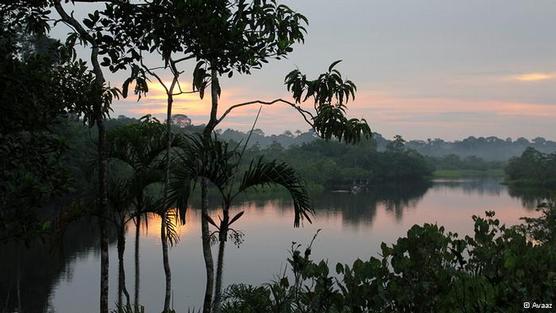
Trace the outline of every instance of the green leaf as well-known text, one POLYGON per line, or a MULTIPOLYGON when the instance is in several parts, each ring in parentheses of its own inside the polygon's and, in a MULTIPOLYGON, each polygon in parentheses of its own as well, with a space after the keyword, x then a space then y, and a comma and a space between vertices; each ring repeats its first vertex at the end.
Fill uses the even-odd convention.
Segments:
POLYGON ((336 60, 338 61, 334 61, 330 66, 329 65, 328 72, 332 72, 332 70, 335 66, 341 62, 343 61, 341 60, 336 60))

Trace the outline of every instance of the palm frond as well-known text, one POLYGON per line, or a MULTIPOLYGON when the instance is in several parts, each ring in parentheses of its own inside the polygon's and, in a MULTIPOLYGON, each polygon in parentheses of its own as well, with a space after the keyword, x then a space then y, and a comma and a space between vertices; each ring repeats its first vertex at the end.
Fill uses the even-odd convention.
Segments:
POLYGON ((110 205, 114 211, 121 213, 126 210, 131 206, 132 202, 132 196, 129 191, 130 189, 129 187, 130 181, 126 179, 113 178, 109 180, 108 196, 108 200, 110 205))
POLYGON ((166 218, 166 236, 168 241, 172 246, 179 241, 179 237, 177 221, 177 215, 176 210, 172 209, 166 211, 166 214, 162 215, 162 216, 166 218))
POLYGON ((194 176, 189 167, 183 159, 182 162, 176 162, 176 166, 173 167, 172 174, 168 187, 167 203, 167 207, 174 206, 177 208, 179 217, 182 224, 185 224, 186 220, 186 212, 189 205, 189 199, 194 183, 194 176))
POLYGON ((181 139, 178 139, 181 149, 176 152, 172 173, 168 190, 168 206, 174 206, 178 208, 179 216, 182 223, 185 223, 185 215, 188 205, 189 198, 197 180, 203 178, 208 180, 217 187, 221 194, 225 193, 225 189, 233 178, 237 167, 238 153, 233 149, 229 148, 228 143, 219 141, 214 138, 206 138, 199 135, 191 136, 184 135, 181 139))
POLYGON ((273 161, 265 162, 262 157, 257 160, 253 160, 250 164, 248 169, 243 176, 237 192, 234 197, 250 188, 265 187, 272 185, 276 185, 284 187, 288 192, 292 198, 294 205, 295 215, 294 222, 294 226, 298 227, 302 219, 305 218, 311 223, 311 216, 314 212, 311 206, 308 194, 302 182, 293 168, 283 162, 273 161))

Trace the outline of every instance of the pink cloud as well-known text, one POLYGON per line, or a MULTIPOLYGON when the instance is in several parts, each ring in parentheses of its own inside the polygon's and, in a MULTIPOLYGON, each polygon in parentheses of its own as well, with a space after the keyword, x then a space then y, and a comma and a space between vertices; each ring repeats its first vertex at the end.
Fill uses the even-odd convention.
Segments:
MULTIPOLYGON (((471 135, 479 136, 486 135, 511 136, 546 136, 551 130, 546 126, 556 118, 556 105, 494 100, 470 100, 447 98, 419 97, 402 97, 378 91, 360 91, 355 100, 348 103, 350 117, 365 118, 373 129, 390 136, 401 134, 409 138, 424 138, 431 137, 454 138, 471 135)), ((257 126, 269 133, 280 133, 286 130, 300 129, 305 131, 309 127, 294 109, 285 104, 277 103, 270 106, 264 105, 257 126)), ((152 93, 138 103, 130 99, 120 102, 117 109, 131 115, 156 114, 165 114, 166 106, 162 92, 154 89, 152 93)), ((174 106, 174 112, 189 115, 195 124, 206 123, 210 108, 210 98, 200 100, 196 94, 177 97, 174 106)), ((219 115, 233 104, 256 99, 271 100, 281 97, 289 100, 287 93, 269 94, 264 95, 261 91, 238 87, 225 89, 220 100, 221 105, 219 115)), ((252 124, 260 105, 253 105, 239 108, 233 111, 219 127, 247 130, 252 124)), ((312 103, 308 101, 302 105, 308 109, 312 109, 312 103)))

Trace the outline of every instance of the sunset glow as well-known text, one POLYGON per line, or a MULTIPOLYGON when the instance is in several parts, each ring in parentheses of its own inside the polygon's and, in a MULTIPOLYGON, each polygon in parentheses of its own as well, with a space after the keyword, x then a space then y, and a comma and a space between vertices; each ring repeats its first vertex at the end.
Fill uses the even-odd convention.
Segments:
POLYGON ((513 80, 527 82, 533 82, 538 81, 551 80, 556 78, 556 74, 552 73, 526 73, 524 74, 516 75, 512 77, 513 80))

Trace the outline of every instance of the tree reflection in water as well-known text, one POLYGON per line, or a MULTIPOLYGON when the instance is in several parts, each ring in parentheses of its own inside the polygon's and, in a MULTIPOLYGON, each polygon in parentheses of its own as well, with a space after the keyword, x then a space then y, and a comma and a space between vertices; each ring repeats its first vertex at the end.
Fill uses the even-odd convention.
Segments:
MULTIPOLYGON (((0 267, 2 274, 0 278, 0 312, 20 312, 24 313, 31 312, 45 312, 49 311, 51 291, 62 277, 72 278, 72 264, 77 258, 87 255, 91 249, 97 249, 99 234, 96 222, 89 219, 76 222, 66 229, 61 244, 58 238, 49 238, 32 242, 25 244, 21 242, 6 244, 0 247, 1 254, 0 261, 0 267)), ((113 231, 109 236, 109 243, 114 244, 116 240, 116 235, 113 231)))
MULTIPOLYGON (((492 179, 483 180, 437 181, 432 183, 387 185, 375 186, 367 191, 354 194, 330 192, 312 196, 318 226, 330 227, 323 236, 334 236, 338 238, 337 244, 355 228, 365 231, 360 239, 369 246, 376 246, 377 227, 391 233, 395 232, 394 228, 404 229, 413 218, 426 218, 425 214, 439 214, 439 222, 443 223, 442 214, 448 214, 459 221, 468 217, 471 224, 470 212, 464 209, 477 206, 481 211, 498 202, 498 209, 506 208, 510 199, 518 199, 527 210, 534 209, 539 200, 549 197, 549 193, 543 190, 509 188, 492 179), (456 195, 436 202, 430 200, 443 194, 456 195), (471 202, 462 207, 455 204, 453 200, 471 202), (335 220, 350 228, 334 228, 335 220), (393 219, 384 220, 384 213, 388 213, 393 219), (388 220, 401 225, 388 224, 388 220), (342 234, 337 231, 347 232, 342 234)), ((42 312, 53 311, 50 302, 65 306, 64 302, 60 303, 57 295, 61 281, 65 278, 71 281, 73 276, 73 268, 88 256, 99 257, 93 254, 97 247, 98 231, 95 223, 90 220, 81 220, 68 228, 64 236, 63 245, 55 244, 51 240, 33 242, 28 246, 11 244, 1 246, 0 268, 2 272, 0 279, 0 312, 42 312)), ((292 211, 290 200, 275 194, 261 194, 256 196, 260 200, 245 202, 233 210, 253 210, 254 220, 247 219, 239 228, 245 228, 248 242, 237 251, 242 255, 257 255, 263 252, 270 259, 285 257, 283 251, 275 251, 285 247, 282 242, 269 246, 268 238, 256 231, 275 225, 275 229, 290 238, 298 235, 282 233, 294 227, 290 224, 292 211), (261 248, 274 249, 272 254, 267 251, 246 251, 261 248)), ((201 253, 190 246, 198 236, 195 232, 199 217, 197 211, 191 210, 190 225, 180 228, 180 236, 185 239, 175 249, 176 262, 191 264, 193 255, 201 253)), ((144 258, 157 249, 151 247, 155 242, 158 219, 148 218, 149 228, 142 228, 141 236, 145 236, 141 249, 144 258)), ((147 307, 158 307, 159 303, 152 303, 159 293, 152 295, 153 276, 147 260, 142 268, 149 283, 142 286, 142 301, 147 301, 147 307)), ((74 293, 81 295, 83 284, 95 284, 91 281, 68 285, 74 293)), ((236 254, 228 266, 231 273, 238 270, 234 263, 240 258, 236 254)), ((321 248, 328 254, 335 253, 323 241, 321 248)), ((190 285, 190 271, 183 280, 176 283, 190 285)), ((526 211, 514 210, 511 216, 523 216, 526 211)), ((211 199, 210 203, 214 205, 212 214, 219 203, 218 199, 211 199)), ((129 266, 130 282, 134 279, 134 268, 129 266)), ((115 245, 116 237, 114 232, 110 238, 111 246, 115 245)), ((53 308, 60 313, 67 312, 66 307, 53 308)), ((346 246, 337 253, 352 253, 346 246)), ((125 256, 130 263, 135 253, 130 253, 125 256)), ((191 292, 191 298, 175 300, 190 302, 194 298, 191 292)), ((251 270, 256 276, 257 268, 251 264, 251 270)), ((129 236, 135 236, 135 230, 131 227, 129 236)), ((264 280, 270 279, 273 273, 268 273, 264 280)), ((77 272, 78 277, 87 277, 77 272)), ((185 273, 184 269, 176 275, 185 273)), ((191 302, 184 305, 196 305, 191 302)), ((236 253, 231 249, 231 256, 236 253)))

